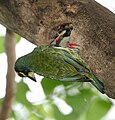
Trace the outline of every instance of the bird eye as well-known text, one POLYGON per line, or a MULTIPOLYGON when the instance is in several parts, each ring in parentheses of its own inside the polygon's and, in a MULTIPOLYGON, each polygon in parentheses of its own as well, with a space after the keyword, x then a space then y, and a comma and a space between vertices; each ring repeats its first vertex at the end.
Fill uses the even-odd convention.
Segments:
POLYGON ((25 74, 21 72, 17 72, 17 74, 21 77, 26 77, 26 75, 25 74))

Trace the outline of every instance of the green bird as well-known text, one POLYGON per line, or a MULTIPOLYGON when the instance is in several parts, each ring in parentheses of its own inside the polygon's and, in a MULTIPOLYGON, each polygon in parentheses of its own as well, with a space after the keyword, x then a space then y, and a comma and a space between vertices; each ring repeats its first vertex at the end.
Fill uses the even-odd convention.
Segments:
POLYGON ((32 52, 26 55, 21 57, 18 59, 17 60, 15 64, 15 70, 18 74, 19 76, 24 77, 29 77, 31 80, 36 81, 34 74, 35 73, 51 79, 58 80, 65 82, 89 82, 93 84, 101 93, 104 93, 104 87, 102 82, 98 80, 98 79, 92 72, 88 66, 84 61, 74 49, 58 47, 40 46, 41 47, 36 47, 32 52))

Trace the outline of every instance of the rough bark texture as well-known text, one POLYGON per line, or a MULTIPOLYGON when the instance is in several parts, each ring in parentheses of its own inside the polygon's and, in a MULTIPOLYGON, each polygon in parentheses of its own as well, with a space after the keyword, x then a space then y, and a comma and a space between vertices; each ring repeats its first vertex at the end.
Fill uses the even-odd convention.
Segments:
POLYGON ((45 45, 49 44, 54 37, 55 34, 58 29, 58 25, 59 26, 66 23, 72 23, 74 27, 72 41, 79 43, 81 46, 81 55, 87 62, 95 73, 105 85, 106 92, 109 97, 115 98, 115 89, 114 91, 115 85, 115 15, 111 12, 94 1, 92 0, 65 0, 67 1, 61 0, 0 0, 0 23, 11 30, 19 34, 31 42, 37 45, 45 45))
POLYGON ((16 85, 15 80, 15 75, 14 66, 16 57, 15 52, 16 36, 17 35, 9 30, 6 31, 5 43, 5 47, 7 56, 8 66, 6 79, 7 79, 6 89, 6 93, 2 107, 0 115, 0 120, 6 120, 9 116, 11 111, 12 103, 15 95, 16 87, 15 89, 16 85))

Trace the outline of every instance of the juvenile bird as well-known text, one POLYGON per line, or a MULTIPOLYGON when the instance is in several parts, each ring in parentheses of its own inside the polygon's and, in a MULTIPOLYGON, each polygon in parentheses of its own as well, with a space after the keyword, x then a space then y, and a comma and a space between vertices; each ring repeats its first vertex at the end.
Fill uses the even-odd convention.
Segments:
POLYGON ((32 52, 26 55, 21 57, 16 61, 15 66, 15 70, 18 74, 19 76, 24 77, 29 77, 31 80, 36 81, 34 74, 35 73, 51 79, 58 80, 66 82, 89 82, 93 84, 101 93, 104 93, 104 87, 102 82, 98 80, 98 79, 92 72, 88 66, 84 61, 74 49, 58 47, 40 46, 41 47, 36 47, 32 52))
POLYGON ((75 48, 81 45, 75 43, 71 43, 70 41, 71 33, 73 29, 73 27, 68 27, 66 28, 61 29, 57 35, 56 35, 55 39, 51 42, 49 46, 51 47, 52 46, 58 47, 62 47, 75 48))

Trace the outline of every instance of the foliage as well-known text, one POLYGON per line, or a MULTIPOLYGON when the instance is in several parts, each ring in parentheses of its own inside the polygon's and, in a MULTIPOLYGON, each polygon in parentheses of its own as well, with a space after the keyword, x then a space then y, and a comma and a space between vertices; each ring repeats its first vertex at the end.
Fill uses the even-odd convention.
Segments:
MULTIPOLYGON (((5 36, 0 36, 0 53, 1 53, 5 51, 4 46, 4 44, 5 36)), ((19 42, 21 38, 19 35, 16 35, 16 42, 19 42)))
MULTIPOLYGON (((41 83, 45 94, 47 96, 43 99, 45 100, 40 101, 41 103, 35 105, 35 104, 29 102, 26 97, 26 94, 29 90, 29 88, 27 84, 23 82, 23 79, 21 82, 17 83, 17 92, 15 101, 13 105, 13 111, 11 117, 17 120, 47 120, 45 119, 52 120, 101 120, 101 118, 105 116, 108 111, 111 107, 112 103, 107 99, 103 98, 97 90, 91 85, 87 83, 65 83, 58 81, 53 81, 49 79, 45 78, 44 78, 41 83)), ((38 90, 38 96, 36 97, 39 97, 39 92, 38 90)))

